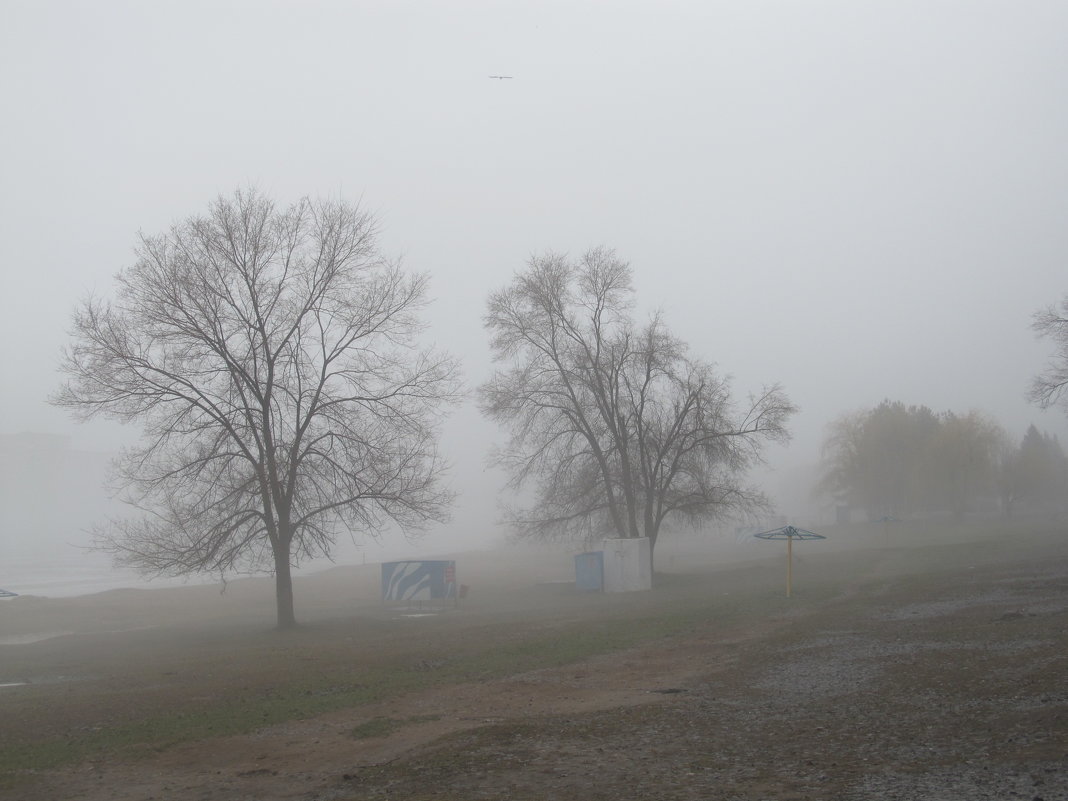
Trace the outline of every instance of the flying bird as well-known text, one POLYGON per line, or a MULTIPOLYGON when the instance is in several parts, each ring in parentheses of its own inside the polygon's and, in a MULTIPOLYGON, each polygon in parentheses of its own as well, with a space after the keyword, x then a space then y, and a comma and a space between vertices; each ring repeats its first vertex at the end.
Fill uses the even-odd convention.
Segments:
POLYGON ((513 79, 513 76, 505 75, 490 75, 489 78, 492 79, 502 80, 509 79, 513 79))

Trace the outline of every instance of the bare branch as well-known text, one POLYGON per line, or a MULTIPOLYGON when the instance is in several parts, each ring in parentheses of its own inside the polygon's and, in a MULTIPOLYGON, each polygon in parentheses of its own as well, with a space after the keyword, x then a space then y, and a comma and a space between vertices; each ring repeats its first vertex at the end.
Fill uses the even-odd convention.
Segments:
POLYGON ((764 389, 740 416, 732 411, 728 383, 716 375, 711 366, 688 357, 686 345, 672 335, 657 315, 644 329, 636 330, 630 315, 633 301, 629 266, 608 249, 594 249, 574 263, 556 253, 533 258, 507 287, 491 294, 485 319, 495 360, 503 365, 479 390, 483 413, 510 429, 511 439, 493 456, 496 463, 510 470, 512 487, 536 486, 536 499, 527 510, 511 510, 508 520, 521 537, 649 536, 654 542, 664 521, 673 517, 693 521, 754 509, 765 503, 762 495, 739 484, 746 470, 759 459, 763 442, 787 440, 786 423, 795 410, 779 386, 764 389))
POLYGON ((1039 337, 1051 340, 1055 348, 1055 354, 1047 364, 1045 370, 1035 377, 1027 395, 1031 401, 1044 409, 1057 404, 1064 404, 1067 399, 1064 391, 1068 386, 1068 295, 1061 302, 1059 307, 1050 306, 1037 312, 1033 317, 1032 328, 1039 337))

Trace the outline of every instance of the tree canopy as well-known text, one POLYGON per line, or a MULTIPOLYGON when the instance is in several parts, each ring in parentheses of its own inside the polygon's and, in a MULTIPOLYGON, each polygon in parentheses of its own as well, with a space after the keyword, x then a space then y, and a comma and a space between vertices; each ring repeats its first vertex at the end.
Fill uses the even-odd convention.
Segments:
POLYGON ((72 340, 61 363, 67 380, 52 400, 83 418, 102 416, 142 426, 141 445, 122 454, 115 473, 123 498, 145 514, 100 528, 100 542, 123 562, 160 575, 269 568, 276 574, 278 625, 294 625, 291 566, 310 556, 329 555, 339 535, 356 530, 374 535, 392 523, 414 533, 426 521, 444 519, 452 494, 439 483, 443 466, 435 445, 442 405, 457 397, 456 365, 450 356, 417 346, 418 313, 426 298, 427 276, 407 274, 379 253, 373 216, 346 202, 303 200, 281 209, 258 191, 241 191, 212 203, 206 215, 189 218, 159 236, 140 236, 134 265, 117 274, 115 299, 87 298, 73 316, 72 340))
POLYGON ((1068 460, 1058 439, 1045 432, 1041 432, 1031 424, 1018 446, 1008 446, 1003 453, 1000 471, 1000 487, 1004 514, 1009 517, 1018 510, 1033 514, 1058 515, 1065 513, 1065 495, 1068 490, 1068 460))
POLYGON ((872 519, 947 511, 962 518, 978 500, 996 496, 998 455, 1005 436, 999 425, 978 412, 936 414, 924 406, 906 406, 900 402, 885 401, 876 408, 842 416, 830 424, 823 448, 823 472, 816 491, 834 497, 838 502, 865 509, 872 519))

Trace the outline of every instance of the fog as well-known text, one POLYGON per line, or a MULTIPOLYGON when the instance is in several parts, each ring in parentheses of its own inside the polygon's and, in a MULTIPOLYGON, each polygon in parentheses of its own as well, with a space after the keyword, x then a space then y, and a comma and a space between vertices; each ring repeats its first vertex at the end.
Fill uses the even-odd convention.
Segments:
MULTIPOLYGON (((943 410, 987 412, 1017 440, 1030 422, 1064 437, 1063 413, 1030 407, 1023 394, 1050 354, 1029 328, 1031 313, 1067 292, 1068 137, 1068 5, 1047 2, 717 3, 61 3, 8 1, 0 12, 0 98, 4 108, 0 248, 6 286, 0 296, 0 434, 59 436, 69 454, 111 453, 135 433, 108 422, 79 425, 48 403, 72 308, 87 292, 108 296, 115 272, 131 263, 136 232, 157 233, 238 187, 255 185, 284 205, 303 195, 357 198, 379 218, 383 251, 432 276, 428 334, 462 360, 469 389, 484 381, 492 368, 481 318, 489 290, 503 285, 531 254, 608 245, 632 263, 641 316, 660 309, 675 332, 732 378, 737 397, 779 381, 799 408, 790 447, 768 450, 768 470, 758 474, 786 517, 805 514, 803 485, 831 418, 890 399, 943 410)), ((486 467, 487 450, 505 435, 485 421, 470 400, 453 414, 441 438, 460 497, 451 524, 432 529, 418 547, 393 538, 375 553, 456 551, 500 540, 496 503, 504 478, 486 467)), ((102 456, 60 488, 6 462, 0 554, 27 553, 34 542, 77 543, 110 502, 94 481, 102 456), (46 525, 30 510, 52 508, 46 525)), ((81 455, 58 461, 68 471, 81 455)))

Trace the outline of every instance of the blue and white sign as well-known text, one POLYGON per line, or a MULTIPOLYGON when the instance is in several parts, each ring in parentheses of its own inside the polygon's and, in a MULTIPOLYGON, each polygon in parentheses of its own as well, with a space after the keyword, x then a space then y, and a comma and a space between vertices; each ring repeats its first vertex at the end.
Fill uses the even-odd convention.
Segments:
POLYGON ((451 599, 457 598, 455 561, 433 560, 387 562, 382 564, 381 580, 383 601, 425 601, 451 599))

